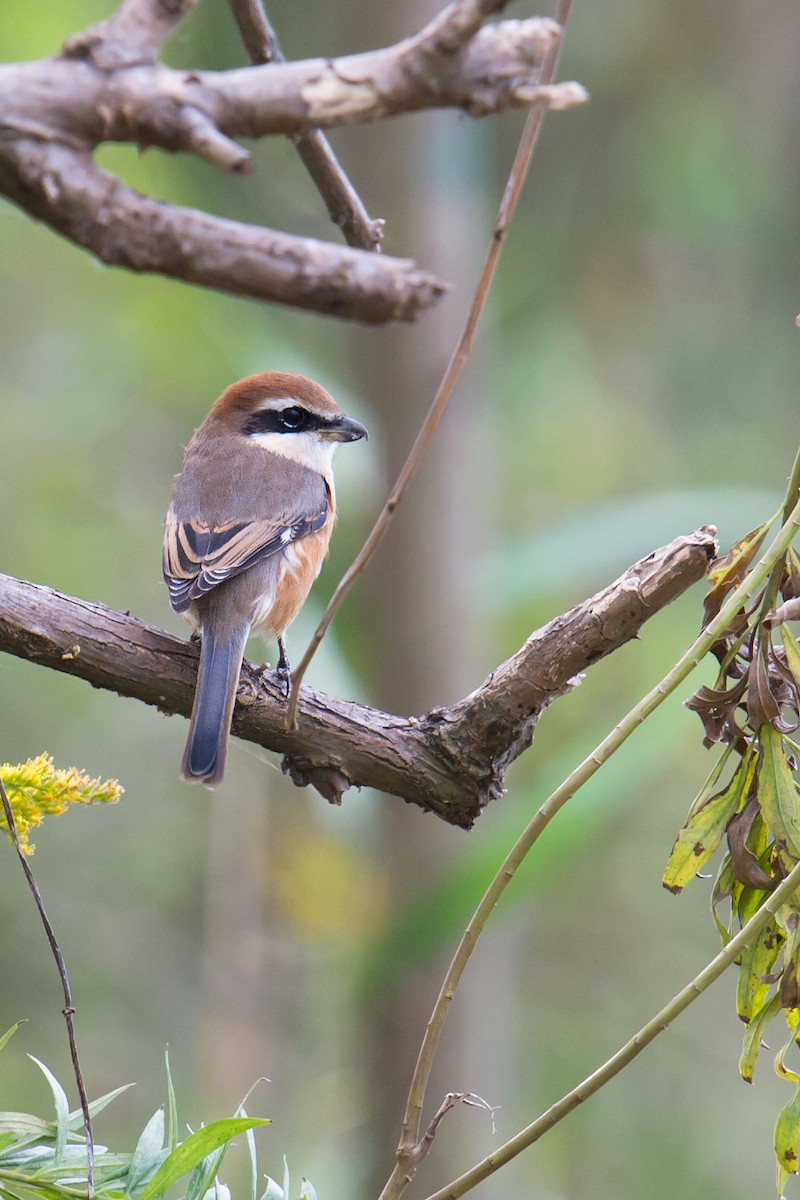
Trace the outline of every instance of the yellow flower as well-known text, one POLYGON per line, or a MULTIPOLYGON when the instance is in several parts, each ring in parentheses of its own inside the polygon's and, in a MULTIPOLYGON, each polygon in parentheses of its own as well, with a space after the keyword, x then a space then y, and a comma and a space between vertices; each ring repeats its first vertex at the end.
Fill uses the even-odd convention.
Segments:
MULTIPOLYGON (((63 813, 73 804, 115 803, 125 791, 117 781, 92 778, 75 768, 57 769, 50 755, 42 754, 22 764, 12 765, 7 763, 0 765, 0 775, 7 793, 22 849, 27 854, 33 853, 35 847, 29 840, 29 830, 41 824, 44 816, 63 813)), ((0 810, 0 828, 7 829, 7 821, 0 810)))

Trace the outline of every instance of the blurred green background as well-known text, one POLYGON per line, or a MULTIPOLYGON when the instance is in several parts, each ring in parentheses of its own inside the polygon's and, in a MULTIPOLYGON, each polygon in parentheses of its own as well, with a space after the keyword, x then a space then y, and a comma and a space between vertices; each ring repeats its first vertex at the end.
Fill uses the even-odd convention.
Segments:
MULTIPOLYGON (((581 79, 593 96, 587 108, 549 118, 472 360, 424 469, 379 556, 352 595, 310 673, 312 685, 409 713, 460 698, 543 621, 596 591, 643 553, 703 523, 716 523, 725 545, 777 507, 797 444, 798 152, 796 86, 800 23, 794 0, 755 5, 745 0, 575 0, 560 77, 581 79)), ((373 1197, 389 1171, 415 1052, 448 957, 484 886, 535 807, 675 659, 698 629, 702 592, 695 588, 542 718, 533 749, 512 769, 508 793, 467 835, 381 794, 348 794, 340 810, 286 782, 272 756, 236 742, 224 786, 214 795, 177 781, 186 723, 15 659, 0 658, 0 761, 51 752, 58 763, 121 779, 127 793, 116 809, 75 812, 40 829, 33 864, 71 969, 83 1066, 93 1095, 135 1079, 138 1084, 97 1121, 101 1142, 128 1147, 163 1096, 163 1051, 167 1042, 184 1118, 193 1125, 231 1113, 254 1078, 266 1076, 248 1109, 275 1122, 261 1138, 263 1166, 280 1177, 282 1155, 329 1200, 373 1197)), ((161 520, 185 442, 227 382, 262 368, 300 369, 320 379, 373 435, 337 457, 340 520, 329 561, 288 646, 296 661, 331 589, 363 538, 426 410, 463 318, 524 116, 474 121, 446 111, 331 135, 372 215, 387 217, 386 252, 410 256, 455 284, 447 300, 417 326, 376 331, 104 268, 6 204, 0 210, 0 467, 4 570, 181 630, 160 579, 161 520)), ((718 950, 703 880, 676 901, 659 884, 672 839, 711 763, 696 719, 673 698, 550 827, 496 913, 457 999, 431 1082, 429 1115, 447 1090, 474 1090, 499 1107, 494 1122, 473 1109, 450 1115, 410 1195, 422 1197, 501 1143, 609 1055, 718 950)), ((761 1063, 753 1090, 738 1081, 734 978, 726 977, 624 1075, 476 1193, 483 1197, 615 1198, 769 1194, 772 1184, 771 1127, 789 1092, 761 1063)), ((57 975, 11 850, 0 873, 0 1027, 29 1020, 0 1059, 0 1106, 49 1113, 49 1090, 23 1052, 32 1051, 71 1084, 57 975)), ((335 240, 320 201, 288 142, 254 145, 255 173, 238 181, 188 158, 105 146, 100 161, 146 192, 249 221, 335 240)), ((273 0, 268 9, 289 57, 342 53, 388 43, 419 28, 436 3, 273 0)), ((67 35, 110 12, 111 0, 3 0, 0 30, 6 60, 53 54, 67 35)), ((222 68, 245 62, 225 2, 204 0, 166 50, 170 64, 222 68)), ((226 1175, 244 1187, 244 1150, 226 1175)))

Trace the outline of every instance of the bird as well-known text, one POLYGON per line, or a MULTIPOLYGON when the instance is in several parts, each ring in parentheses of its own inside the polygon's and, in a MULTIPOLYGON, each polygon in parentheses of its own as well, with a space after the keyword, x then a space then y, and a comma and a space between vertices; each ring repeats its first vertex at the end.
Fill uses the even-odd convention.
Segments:
POLYGON ((336 512, 332 459, 338 444, 368 438, 364 425, 343 413, 334 399, 321 385, 302 375, 277 370, 248 376, 225 389, 187 446, 183 467, 176 479, 164 527, 163 570, 172 609, 186 618, 200 643, 200 659, 189 730, 180 777, 214 788, 223 779, 231 721, 245 645, 252 631, 278 640, 278 669, 289 695, 290 672, 284 634, 302 606, 327 554, 336 512))

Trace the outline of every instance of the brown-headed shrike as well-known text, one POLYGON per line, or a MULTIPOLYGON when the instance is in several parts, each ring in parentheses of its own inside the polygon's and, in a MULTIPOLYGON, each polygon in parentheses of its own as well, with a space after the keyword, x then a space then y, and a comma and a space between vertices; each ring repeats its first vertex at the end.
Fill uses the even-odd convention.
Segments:
POLYGON ((184 615, 200 638, 200 660, 189 734, 182 764, 182 778, 214 786, 222 780, 233 709, 245 645, 253 630, 278 640, 278 671, 290 678, 283 634, 301 608, 326 556, 335 516, 335 502, 332 461, 337 444, 367 437, 365 426, 343 414, 331 396, 318 384, 298 374, 271 372, 246 377, 225 390, 189 444, 165 522, 163 569, 173 610, 184 615))

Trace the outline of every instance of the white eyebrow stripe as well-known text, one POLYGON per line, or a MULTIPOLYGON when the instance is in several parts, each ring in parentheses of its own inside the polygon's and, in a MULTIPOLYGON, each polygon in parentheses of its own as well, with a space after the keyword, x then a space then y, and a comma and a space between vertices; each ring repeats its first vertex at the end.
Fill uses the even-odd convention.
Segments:
POLYGON ((282 397, 269 397, 260 403, 256 411, 264 411, 281 408, 287 405, 294 406, 301 406, 299 402, 295 397, 288 396, 282 397))

